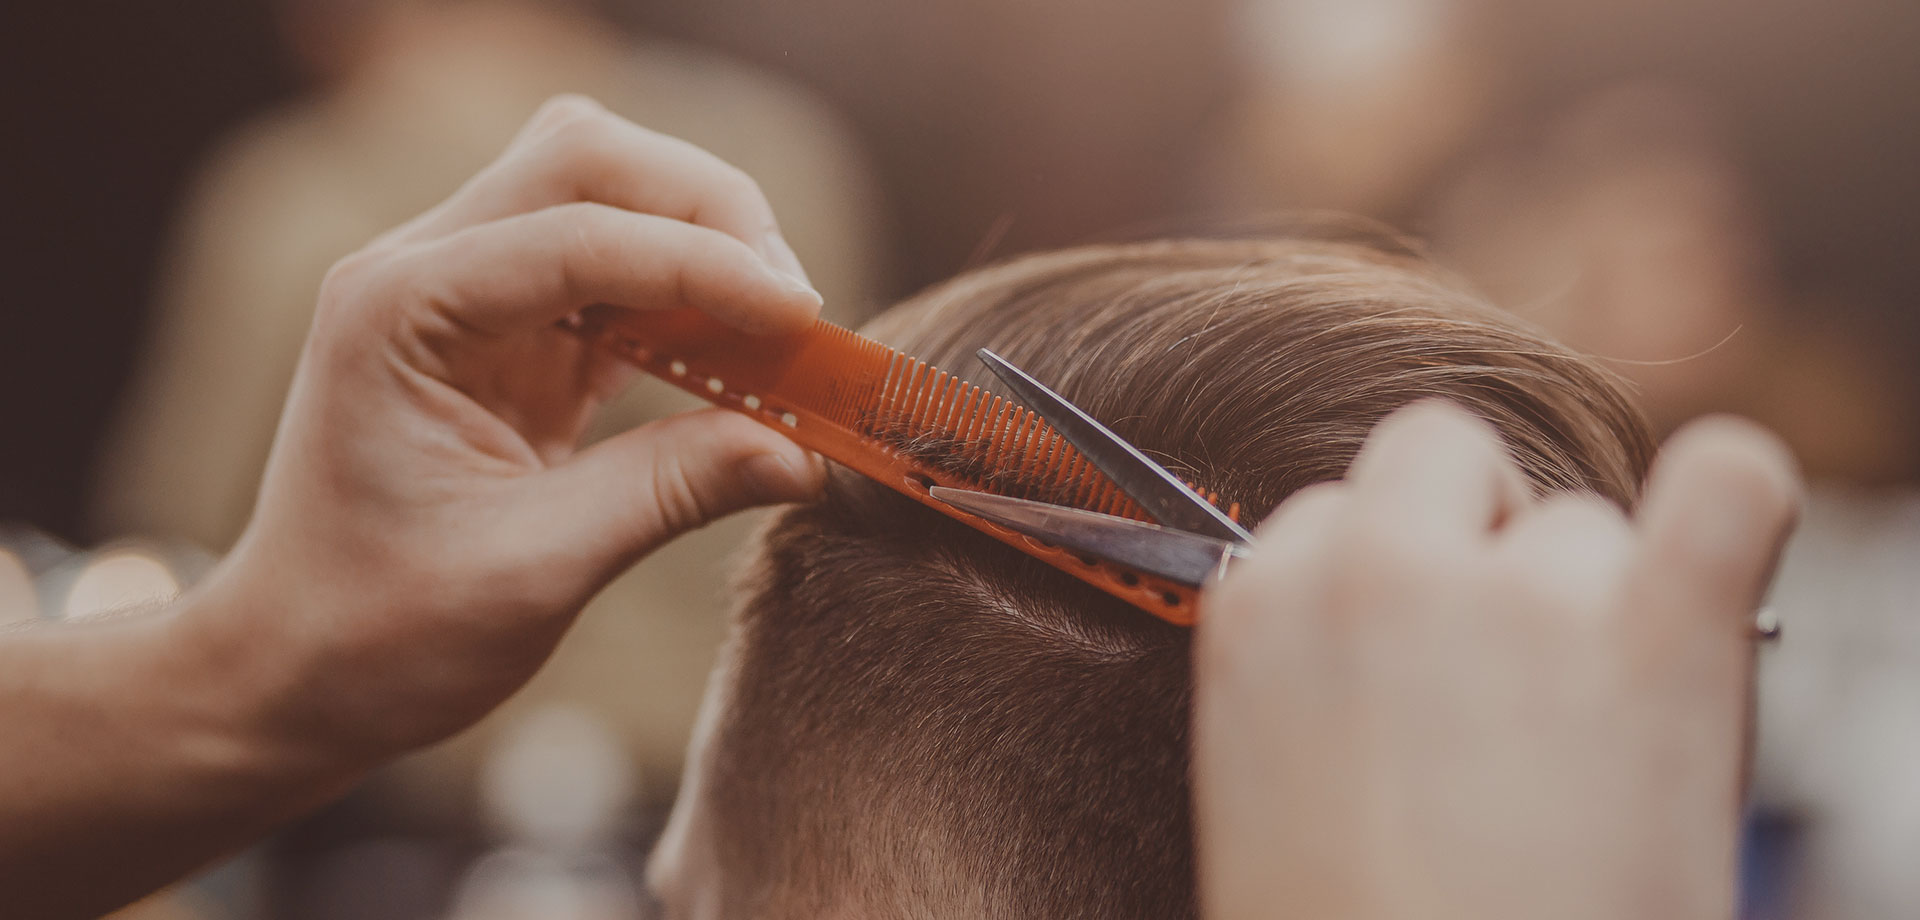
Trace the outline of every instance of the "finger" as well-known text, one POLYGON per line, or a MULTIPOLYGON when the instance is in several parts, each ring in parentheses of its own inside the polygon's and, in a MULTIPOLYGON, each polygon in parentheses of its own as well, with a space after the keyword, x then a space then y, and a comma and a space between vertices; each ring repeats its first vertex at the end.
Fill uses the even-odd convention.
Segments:
POLYGON ((1288 496, 1256 529, 1252 550, 1255 558, 1278 560, 1302 559, 1311 556, 1324 547, 1326 531, 1347 506, 1353 490, 1343 481, 1313 483, 1288 496))
POLYGON ((529 513, 540 521, 565 521, 568 532, 554 541, 584 562, 589 592, 671 538, 747 507, 809 499, 820 493, 825 473, 820 459, 774 431, 738 413, 715 408, 698 410, 651 423, 601 442, 542 475, 543 482, 532 494, 529 513))
POLYGON ((1354 489, 1357 517, 1377 523, 1390 522, 1393 531, 1415 541, 1452 540, 1485 534, 1526 503, 1528 495, 1524 480, 1498 435, 1488 423, 1451 404, 1438 401, 1423 401, 1393 412, 1374 429, 1351 466, 1347 479, 1354 489))
POLYGON ((605 303, 636 309, 694 307, 749 332, 782 332, 800 329, 817 315, 821 300, 810 288, 772 268, 740 242, 716 231, 660 217, 635 214, 599 204, 562 205, 473 227, 409 251, 387 264, 388 276, 414 288, 424 301, 461 325, 491 333, 541 327, 590 304, 605 303))
POLYGON ((1348 504, 1350 489, 1340 482, 1323 482, 1305 487, 1286 499, 1259 527, 1249 556, 1233 564, 1222 581, 1202 594, 1197 640, 1201 656, 1219 660, 1219 667, 1239 666, 1249 654, 1256 659, 1272 653, 1261 645, 1263 637, 1285 628, 1278 623, 1284 610, 1299 609, 1300 601, 1316 593, 1315 579, 1323 573, 1327 533, 1348 504))
MULTIPOLYGON (((1548 595, 1551 609, 1600 612, 1619 597, 1621 576, 1626 570, 1634 550, 1634 535, 1626 518, 1617 506, 1593 494, 1558 494, 1515 515, 1498 534, 1494 562, 1526 585, 1528 592, 1548 595)), ((1513 581, 1503 580, 1502 587, 1513 586, 1513 581)))
POLYGON ((1786 539, 1798 515, 1802 488, 1791 454, 1777 438, 1749 422, 1725 417, 1696 421, 1672 437, 1656 461, 1636 522, 1642 538, 1632 577, 1638 602, 1632 606, 1646 616, 1663 618, 1705 618, 1731 625, 1748 620, 1761 602, 1786 539))
POLYGON ((781 235, 773 211, 756 182, 740 170, 695 145, 641 127, 611 113, 583 96, 560 96, 546 103, 500 158, 408 230, 411 239, 429 239, 478 224, 570 202, 595 202, 708 227, 740 240, 781 271, 805 282, 806 275, 781 235))
POLYGON ((1677 687, 1674 718, 1690 721, 1686 748, 1672 754, 1673 762, 1695 766, 1696 782, 1718 789, 1712 800, 1735 803, 1751 748, 1754 705, 1751 617, 1763 597, 1785 541, 1798 514, 1802 486, 1790 454, 1775 437, 1748 422, 1722 417, 1693 422, 1671 438, 1656 461, 1636 521, 1641 540, 1627 583, 1626 625, 1645 655, 1644 680, 1666 682, 1677 687))
POLYGON ((1209 891, 1233 902, 1233 880, 1251 878, 1275 864, 1299 865, 1324 856, 1324 839, 1299 848, 1301 841, 1265 820, 1245 820, 1250 808, 1263 816, 1285 810, 1274 790, 1290 788, 1331 788, 1339 757, 1300 758, 1287 742, 1300 734, 1337 741, 1328 747, 1349 750, 1357 720, 1347 719, 1342 690, 1351 676, 1350 662, 1321 631, 1330 625, 1326 606, 1318 602, 1327 555, 1326 531, 1346 511, 1351 489, 1342 483, 1324 483, 1304 488, 1287 499, 1260 527, 1250 557, 1236 564, 1223 582, 1204 593, 1194 641, 1193 771, 1196 819, 1203 842, 1210 844, 1202 864, 1209 891))

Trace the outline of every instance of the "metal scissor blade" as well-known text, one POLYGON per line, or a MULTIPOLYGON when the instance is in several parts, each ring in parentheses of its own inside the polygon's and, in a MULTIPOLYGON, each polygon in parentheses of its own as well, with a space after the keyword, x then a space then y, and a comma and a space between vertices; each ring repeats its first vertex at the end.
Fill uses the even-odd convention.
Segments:
POLYGON ((1090 511, 981 492, 936 486, 929 489, 930 496, 953 507, 1049 543, 1097 556, 1184 585, 1198 588, 1208 583, 1227 559, 1241 556, 1244 548, 1237 543, 1090 511))
POLYGON ((975 354, 1025 403, 1163 526, 1241 544, 1251 541, 1250 533, 1160 465, 1086 413, 989 349, 981 348, 975 354))

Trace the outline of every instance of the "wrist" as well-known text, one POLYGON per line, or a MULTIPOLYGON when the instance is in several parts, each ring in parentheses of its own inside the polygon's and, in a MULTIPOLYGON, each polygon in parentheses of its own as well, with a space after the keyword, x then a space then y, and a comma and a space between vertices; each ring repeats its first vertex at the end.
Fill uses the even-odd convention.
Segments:
POLYGON ((252 841, 342 792, 360 775, 351 765, 307 743, 282 719, 295 681, 273 678, 273 660, 233 641, 224 587, 215 582, 166 608, 35 627, 0 635, 0 679, 8 705, 0 707, 0 771, 9 792, 0 801, 0 900, 33 916, 98 916, 252 841))
POLYGON ((327 706, 323 661, 300 636, 302 618, 286 607, 286 592, 277 597, 252 584, 230 561, 221 564, 179 604, 169 624, 173 686, 192 686, 200 691, 190 695, 198 730, 188 733, 211 768, 230 777, 242 789, 255 789, 269 797, 283 799, 292 811, 302 810, 342 794, 370 768, 374 759, 337 742, 327 706))

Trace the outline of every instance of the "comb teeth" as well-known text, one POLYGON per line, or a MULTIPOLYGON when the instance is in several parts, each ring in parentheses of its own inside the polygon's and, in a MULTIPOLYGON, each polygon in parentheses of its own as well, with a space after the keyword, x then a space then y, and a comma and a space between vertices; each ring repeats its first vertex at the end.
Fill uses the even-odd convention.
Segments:
POLYGON ((912 457, 926 461, 979 489, 1147 520, 1145 513, 1031 411, 945 372, 880 345, 871 367, 882 368, 877 380, 867 381, 860 395, 844 392, 824 407, 827 418, 912 457))

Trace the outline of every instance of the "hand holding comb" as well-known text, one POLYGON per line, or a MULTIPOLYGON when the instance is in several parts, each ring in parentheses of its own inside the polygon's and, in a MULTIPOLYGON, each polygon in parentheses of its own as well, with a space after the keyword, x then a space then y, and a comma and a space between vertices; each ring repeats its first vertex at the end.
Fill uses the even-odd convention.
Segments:
POLYGON ((848 329, 819 320, 800 333, 776 336, 749 335, 693 310, 638 314, 607 307, 585 310, 571 328, 654 376, 720 406, 739 411, 785 434, 796 442, 1171 623, 1192 624, 1197 591, 1243 549, 1248 533, 1216 506, 1076 407, 988 350, 981 357, 1027 405, 995 395, 848 329))

